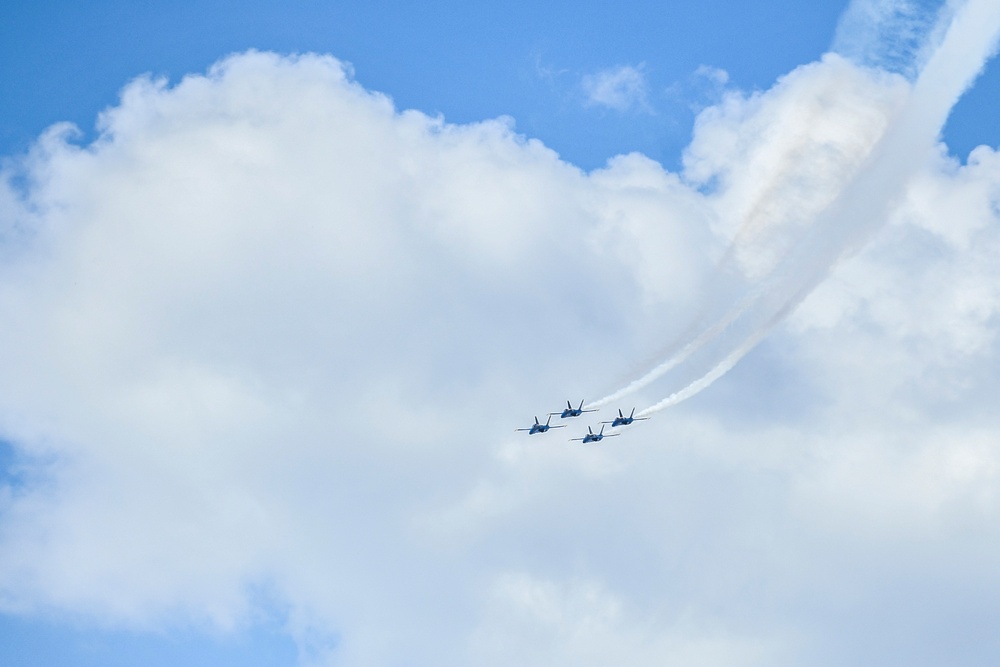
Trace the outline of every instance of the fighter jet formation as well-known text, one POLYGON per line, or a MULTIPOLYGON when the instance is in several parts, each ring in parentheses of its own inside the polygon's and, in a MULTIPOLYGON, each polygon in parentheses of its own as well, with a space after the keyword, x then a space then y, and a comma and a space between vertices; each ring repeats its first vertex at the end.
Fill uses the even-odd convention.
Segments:
MULTIPOLYGON (((635 407, 626 417, 622 409, 618 409, 618 416, 610 421, 602 421, 600 430, 596 434, 588 425, 588 433, 579 438, 570 438, 571 441, 580 441, 584 443, 599 442, 606 437, 615 437, 621 433, 604 433, 605 425, 610 424, 612 428, 627 426, 639 421, 650 419, 646 417, 635 417, 635 407)), ((570 401, 566 402, 567 407, 560 412, 550 412, 545 423, 540 423, 538 416, 534 418, 534 424, 529 427, 515 429, 518 431, 525 431, 530 435, 546 432, 553 428, 561 428, 566 426, 565 424, 557 425, 550 425, 551 418, 557 415, 562 419, 578 417, 587 412, 597 412, 597 409, 584 409, 584 402, 582 399, 578 407, 574 407, 570 401)))

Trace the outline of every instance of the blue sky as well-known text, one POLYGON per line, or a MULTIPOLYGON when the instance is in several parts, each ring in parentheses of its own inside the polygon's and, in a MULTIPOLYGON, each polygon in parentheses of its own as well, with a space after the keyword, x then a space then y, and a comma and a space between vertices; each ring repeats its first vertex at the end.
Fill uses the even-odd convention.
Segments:
MULTIPOLYGON (((96 113, 113 104, 126 81, 146 72, 176 80, 187 73, 201 72, 223 55, 252 48, 286 53, 307 52, 330 53, 353 64, 358 78, 366 87, 390 94, 401 108, 415 108, 460 123, 503 115, 513 116, 519 131, 542 140, 568 160, 587 169, 602 165, 613 154, 637 150, 675 168, 690 136, 694 108, 713 102, 712 92, 694 73, 705 65, 727 71, 731 85, 744 90, 764 89, 797 65, 813 60, 829 48, 844 1, 811 3, 808 8, 793 2, 762 0, 735 4, 721 1, 654 3, 500 3, 487 8, 462 2, 401 3, 316 2, 274 3, 181 2, 140 4, 102 0, 93 4, 9 2, 0 32, 0 94, 6 102, 0 114, 0 154, 23 151, 45 126, 69 119, 91 136, 96 113), (642 64, 649 80, 651 113, 621 113, 582 106, 579 78, 608 67, 642 64)), ((991 103, 1000 88, 1000 75, 989 72, 957 109, 945 136, 961 156, 980 143, 997 144, 996 126, 990 122, 991 103)))
POLYGON ((196 631, 174 629, 170 632, 140 633, 96 629, 66 620, 43 622, 7 616, 3 623, 4 646, 1 654, 6 664, 28 667, 41 667, 47 665, 72 665, 100 667, 123 666, 141 664, 162 667, 182 664, 209 667, 213 665, 294 665, 298 655, 292 642, 263 626, 258 626, 253 633, 215 637, 196 631))
POLYGON ((1000 296, 995 258, 1000 244, 1000 130, 994 121, 1000 71, 990 59, 998 11, 991 0, 959 2, 954 24, 935 1, 855 0, 862 17, 893 7, 880 31, 843 27, 870 55, 902 48, 911 79, 829 54, 849 2, 506 3, 33 2, 7 2, 0 33, 0 321, 0 545, 0 663, 20 665, 673 665, 851 665, 905 654, 915 666, 1000 659, 995 627, 1000 469, 999 383, 987 372, 1000 358, 1000 296), (572 398, 612 412, 634 406, 651 418, 597 449, 562 442, 582 425, 530 438, 513 430, 572 398), (911 25, 942 26, 940 33, 905 33, 911 25))
POLYGON ((487 7, 458 2, 405 3, 307 2, 290 3, 155 3, 101 2, 94 4, 17 2, 7 10, 2 36, 2 95, 6 99, 0 129, 4 152, 25 147, 47 124, 69 119, 87 131, 99 110, 114 103, 123 83, 145 71, 175 79, 189 72, 202 72, 222 55, 251 48, 289 53, 310 51, 329 53, 352 63, 365 87, 389 93, 400 107, 444 114, 450 122, 467 122, 507 114, 517 119, 519 131, 542 139, 572 161, 591 169, 621 151, 642 150, 659 159, 674 160, 688 140, 692 118, 688 104, 705 104, 690 81, 698 66, 709 65, 727 70, 736 85, 747 88, 765 87, 796 65, 815 58, 827 48, 843 2, 817 3, 807 11, 787 2, 676 2, 666 5, 647 3, 500 3, 487 7), (579 76, 615 65, 646 63, 658 115, 605 113, 580 108, 579 76), (670 86, 680 86, 675 95, 665 93, 670 86))

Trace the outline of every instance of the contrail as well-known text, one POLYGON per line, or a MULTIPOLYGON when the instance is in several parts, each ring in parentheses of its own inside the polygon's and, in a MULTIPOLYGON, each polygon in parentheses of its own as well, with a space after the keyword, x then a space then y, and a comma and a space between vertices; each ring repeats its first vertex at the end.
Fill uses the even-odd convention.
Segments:
MULTIPOLYGON (((840 260, 856 251, 881 224, 916 170, 924 163, 954 104, 971 84, 995 49, 1000 28, 1000 3, 995 0, 969 0, 959 5, 948 3, 939 9, 936 20, 924 20, 912 13, 902 15, 908 26, 920 27, 921 43, 916 43, 911 34, 904 36, 901 48, 890 51, 895 60, 888 63, 905 75, 912 74, 899 64, 902 46, 909 50, 909 59, 919 67, 904 104, 837 192, 828 199, 815 199, 824 203, 806 227, 788 217, 797 211, 793 203, 785 214, 769 222, 766 213, 757 219, 752 209, 723 263, 739 263, 743 254, 760 249, 765 263, 741 297, 717 319, 700 318, 688 330, 687 342, 679 341, 668 358, 638 379, 590 406, 602 407, 648 385, 689 360, 706 371, 697 372, 696 379, 639 414, 644 417, 692 397, 725 374, 814 289, 840 260), (776 232, 768 237, 769 225, 776 232)), ((862 8, 914 7, 914 3, 860 1, 854 3, 847 13, 862 8)), ((767 195, 781 196, 786 185, 776 179, 756 207, 769 212, 767 195)), ((777 179, 796 176, 794 163, 777 174, 777 179)), ((802 148, 788 152, 793 156, 812 147, 806 138, 802 148)), ((792 197, 800 195, 794 184, 786 187, 792 197)), ((830 164, 851 165, 849 158, 830 164)))

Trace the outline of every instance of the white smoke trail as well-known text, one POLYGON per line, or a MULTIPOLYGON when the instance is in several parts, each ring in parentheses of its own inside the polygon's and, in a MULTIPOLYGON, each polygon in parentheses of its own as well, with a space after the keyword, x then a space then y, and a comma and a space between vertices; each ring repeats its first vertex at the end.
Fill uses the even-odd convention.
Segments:
POLYGON ((639 412, 635 417, 640 418, 647 417, 666 408, 673 406, 693 396, 709 386, 734 367, 743 356, 761 339, 766 332, 762 332, 760 336, 755 337, 723 359, 719 364, 702 377, 657 403, 639 412))
MULTIPOLYGON (((969 0, 957 7, 950 3, 939 9, 937 26, 924 32, 927 42, 919 47, 909 45, 913 59, 920 59, 920 69, 903 108, 839 192, 789 244, 776 257, 761 273, 743 298, 717 320, 694 326, 693 338, 657 367, 629 385, 592 404, 598 408, 652 383, 702 350, 714 346, 707 358, 700 361, 709 369, 697 375, 695 380, 639 414, 646 416, 694 396, 725 374, 822 281, 837 262, 857 249, 881 223, 916 169, 924 163, 954 104, 971 84, 995 49, 1000 27, 1000 3, 995 0, 969 0)), ((737 260, 748 235, 738 235, 728 256, 737 260)), ((769 240, 756 232, 748 237, 754 244, 769 240)), ((746 226, 760 227, 759 221, 747 220, 746 226)), ((870 0, 853 4, 876 5, 870 0)), ((769 189, 780 191, 779 183, 769 189)), ((913 15, 904 17, 913 24, 913 15)))
POLYGON ((748 294, 736 307, 732 309, 722 318, 705 329, 692 340, 683 344, 681 348, 647 373, 615 392, 599 400, 585 405, 584 409, 600 409, 624 397, 649 385, 686 360, 724 332, 726 328, 736 321, 753 302, 748 294))
POLYGON ((946 0, 853 0, 841 16, 831 50, 861 65, 902 74, 912 81, 917 77, 941 36, 934 33, 946 27, 947 20, 957 4, 946 0))

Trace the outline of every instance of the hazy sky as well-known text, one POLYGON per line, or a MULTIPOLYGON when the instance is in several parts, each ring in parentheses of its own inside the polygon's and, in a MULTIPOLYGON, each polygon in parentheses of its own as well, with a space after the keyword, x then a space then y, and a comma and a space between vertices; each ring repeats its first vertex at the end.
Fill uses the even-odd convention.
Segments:
POLYGON ((995 110, 1000 78, 991 60, 1000 26, 1000 1, 704 2, 657 4, 294 3, 12 4, 0 29, 0 407, 0 663, 22 665, 694 665, 995 664, 1000 603, 1000 381, 1000 155, 995 110), (602 407, 544 435, 514 432, 570 400, 602 407), (568 440, 631 408, 650 418, 595 446, 568 440))

